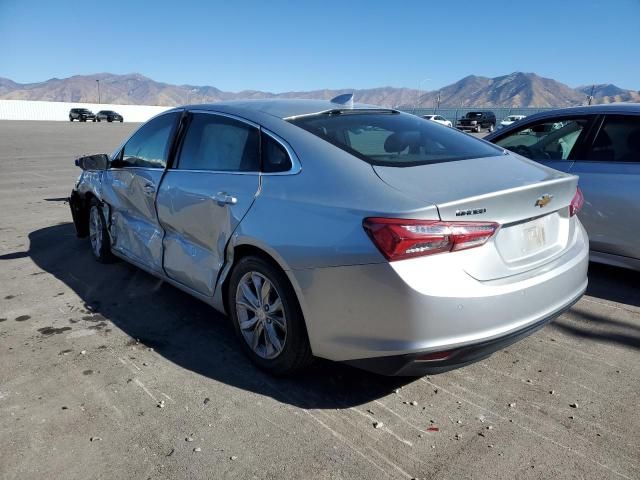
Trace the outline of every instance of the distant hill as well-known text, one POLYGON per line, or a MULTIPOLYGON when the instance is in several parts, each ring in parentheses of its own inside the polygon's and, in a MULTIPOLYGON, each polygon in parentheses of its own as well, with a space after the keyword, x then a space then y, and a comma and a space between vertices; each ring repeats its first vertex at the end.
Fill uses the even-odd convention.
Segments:
POLYGON ((598 84, 591 86, 587 85, 579 87, 576 90, 586 95, 591 95, 592 89, 594 98, 598 100, 598 103, 627 102, 640 102, 640 91, 627 90, 620 88, 612 84, 598 84))
MULTIPOLYGON (((591 85, 574 89, 552 79, 544 78, 532 73, 515 72, 509 75, 492 78, 470 75, 437 91, 426 92, 408 88, 383 87, 368 89, 331 89, 277 93, 249 90, 237 92, 226 92, 212 86, 174 85, 155 81, 140 74, 117 75, 106 73, 87 75, 78 75, 63 79, 53 78, 39 83, 21 84, 5 78, 0 78, 0 99, 36 100, 97 103, 99 80, 101 103, 125 104, 163 105, 168 106, 195 103, 204 103, 235 99, 292 98, 329 99, 342 93, 354 92, 356 101, 390 107, 433 107, 440 95, 440 107, 560 107, 584 104, 591 91, 591 85)), ((606 103, 614 101, 640 101, 640 94, 636 91, 622 89, 611 84, 594 86, 595 103, 606 103)))

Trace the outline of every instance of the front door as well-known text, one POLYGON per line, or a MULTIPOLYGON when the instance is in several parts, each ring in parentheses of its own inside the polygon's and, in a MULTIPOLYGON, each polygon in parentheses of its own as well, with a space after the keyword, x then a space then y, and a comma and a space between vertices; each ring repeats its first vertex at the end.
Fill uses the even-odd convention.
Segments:
POLYGON ((550 167, 561 171, 568 172, 572 164, 581 141, 586 135, 594 116, 569 116, 567 117, 557 117, 524 124, 519 128, 493 140, 495 144, 550 167))
POLYGON ((169 277, 199 293, 209 296, 213 295, 218 275, 224 263, 227 244, 238 224, 250 208, 259 189, 260 181, 259 129, 254 125, 237 118, 209 112, 191 112, 185 134, 174 165, 167 170, 159 191, 157 201, 158 218, 164 231, 164 270, 169 277))
POLYGON ((155 204, 156 193, 166 166, 173 135, 181 112, 171 112, 157 117, 144 125, 130 138, 111 164, 105 175, 105 181, 102 187, 103 201, 109 205, 109 229, 113 249, 131 259, 154 271, 162 272, 162 242, 163 232, 158 222, 155 204))
POLYGON ((637 238, 640 227, 640 117, 633 115, 606 115, 603 121, 584 150, 584 154, 573 163, 570 173, 580 176, 579 184, 584 194, 585 204, 579 216, 588 232, 592 250, 605 253, 640 259, 640 243, 637 238))

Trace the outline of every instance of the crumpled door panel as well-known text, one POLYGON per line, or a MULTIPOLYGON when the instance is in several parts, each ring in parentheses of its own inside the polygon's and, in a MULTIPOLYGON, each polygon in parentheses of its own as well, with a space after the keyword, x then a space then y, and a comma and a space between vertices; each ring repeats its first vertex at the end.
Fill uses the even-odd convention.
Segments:
POLYGON ((164 270, 169 277, 205 295, 213 295, 218 274, 224 262, 226 246, 233 232, 252 204, 259 187, 259 174, 240 174, 179 170, 168 170, 164 178, 157 199, 158 218, 165 233, 163 242, 164 248, 164 270), (225 194, 229 203, 221 201, 225 194))
POLYGON ((156 271, 162 272, 162 239, 163 233, 158 223, 155 207, 155 193, 163 173, 162 169, 125 168, 108 170, 108 179, 103 183, 103 199, 111 206, 111 221, 110 230, 113 248, 156 271))

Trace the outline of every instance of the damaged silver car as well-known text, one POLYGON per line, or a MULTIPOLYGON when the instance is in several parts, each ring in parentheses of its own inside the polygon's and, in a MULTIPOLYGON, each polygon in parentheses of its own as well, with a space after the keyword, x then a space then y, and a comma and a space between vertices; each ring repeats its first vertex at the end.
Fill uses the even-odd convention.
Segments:
POLYGON ((120 257, 228 314, 244 351, 259 366, 275 374, 291 373, 307 365, 314 356, 347 363, 384 374, 417 375, 457 367, 479 359, 535 331, 570 307, 585 292, 589 241, 576 215, 583 202, 576 179, 444 126, 394 110, 360 105, 341 98, 330 101, 283 100, 234 102, 176 108, 159 115, 142 126, 112 155, 94 155, 76 160, 83 170, 69 199, 78 236, 89 237, 92 253, 100 263, 120 257))

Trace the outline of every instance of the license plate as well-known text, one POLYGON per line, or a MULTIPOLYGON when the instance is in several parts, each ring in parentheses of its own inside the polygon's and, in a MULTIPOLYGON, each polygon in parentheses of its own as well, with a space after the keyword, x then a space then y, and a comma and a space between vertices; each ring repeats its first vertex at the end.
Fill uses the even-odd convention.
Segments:
POLYGON ((545 230, 543 224, 535 224, 528 227, 523 230, 524 237, 524 241, 525 249, 527 253, 537 250, 545 245, 545 230))

